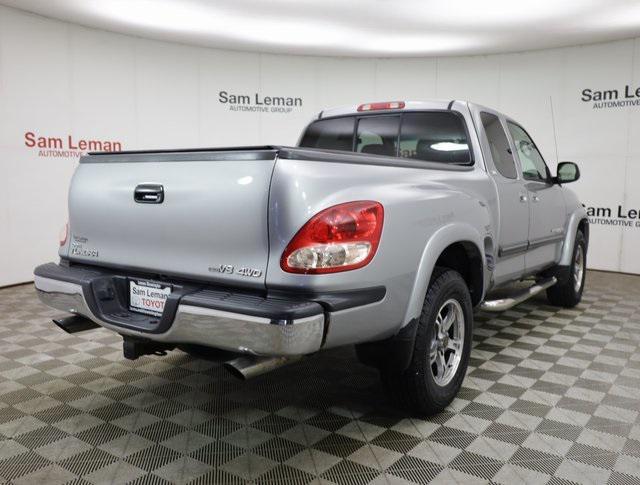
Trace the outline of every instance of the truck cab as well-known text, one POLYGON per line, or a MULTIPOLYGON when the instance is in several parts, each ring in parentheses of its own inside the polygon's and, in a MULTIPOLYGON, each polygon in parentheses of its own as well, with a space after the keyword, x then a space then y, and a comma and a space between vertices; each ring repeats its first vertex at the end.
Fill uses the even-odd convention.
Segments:
MULTIPOLYGON (((311 122, 299 140, 299 146, 313 148, 349 151, 458 165, 480 165, 494 186, 496 197, 489 201, 494 229, 487 246, 490 276, 485 291, 537 274, 550 267, 569 264, 567 249, 573 246, 571 238, 578 226, 588 236, 588 220, 575 194, 563 187, 558 178, 553 176, 532 137, 519 122, 495 110, 472 102, 448 101, 412 102, 396 101, 364 104, 356 107, 344 107, 323 111, 311 122), (471 130, 478 136, 476 146, 467 131, 471 130), (409 127, 417 123, 419 127, 411 133, 409 127)), ((563 182, 567 183, 579 179, 579 169, 570 162, 561 163, 558 169, 572 172, 563 182)))

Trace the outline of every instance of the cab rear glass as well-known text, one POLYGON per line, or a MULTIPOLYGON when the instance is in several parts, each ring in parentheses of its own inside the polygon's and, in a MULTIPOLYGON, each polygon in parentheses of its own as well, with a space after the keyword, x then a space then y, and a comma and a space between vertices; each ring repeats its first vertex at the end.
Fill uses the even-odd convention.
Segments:
POLYGON ((344 117, 342 118, 337 118, 321 120, 312 123, 307 129, 301 141, 301 146, 314 148, 347 151, 353 151, 353 138, 355 122, 355 117, 344 117))
POLYGON ((399 114, 380 114, 360 116, 347 116, 317 120, 309 125, 300 142, 301 147, 326 149, 356 152, 460 165, 473 165, 466 126, 460 114, 450 111, 429 111, 427 112, 407 112, 399 114))

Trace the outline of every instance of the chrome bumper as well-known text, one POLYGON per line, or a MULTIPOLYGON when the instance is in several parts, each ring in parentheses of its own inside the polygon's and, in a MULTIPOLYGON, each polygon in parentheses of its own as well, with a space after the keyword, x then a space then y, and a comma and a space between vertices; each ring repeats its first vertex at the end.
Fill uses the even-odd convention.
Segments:
POLYGON ((85 298, 82 285, 35 275, 35 284, 39 298, 44 304, 61 311, 82 315, 102 326, 118 333, 170 344, 195 344, 237 352, 268 356, 285 356, 309 354, 319 350, 323 341, 325 322, 324 313, 286 322, 273 322, 268 318, 228 312, 184 304, 179 305, 174 319, 168 330, 162 333, 151 333, 124 328, 104 321, 93 314, 85 298))

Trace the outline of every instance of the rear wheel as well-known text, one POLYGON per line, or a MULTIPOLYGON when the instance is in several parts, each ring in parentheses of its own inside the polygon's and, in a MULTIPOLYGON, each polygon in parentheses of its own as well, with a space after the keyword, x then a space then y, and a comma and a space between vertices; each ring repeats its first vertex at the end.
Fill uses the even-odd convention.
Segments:
POLYGON ((547 289, 547 297, 550 303, 554 305, 570 308, 576 306, 581 300, 584 287, 586 272, 586 263, 587 245, 586 240, 582 232, 577 231, 573 252, 572 262, 569 268, 569 276, 565 280, 554 285, 547 289))
POLYGON ((403 372, 389 372, 381 369, 383 380, 395 399, 414 412, 429 415, 442 411, 454 399, 460 388, 467 369, 472 338, 473 319, 471 297, 465 281, 456 271, 444 268, 436 268, 427 293, 418 325, 413 355, 408 368, 403 372))

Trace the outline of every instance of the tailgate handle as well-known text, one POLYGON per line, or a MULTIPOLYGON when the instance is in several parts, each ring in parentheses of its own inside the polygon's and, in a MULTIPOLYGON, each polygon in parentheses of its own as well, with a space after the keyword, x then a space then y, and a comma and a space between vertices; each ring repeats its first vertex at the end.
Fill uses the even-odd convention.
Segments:
POLYGON ((134 193, 134 201, 138 203, 159 204, 163 202, 164 198, 164 189, 162 185, 158 184, 140 184, 135 188, 134 193))

